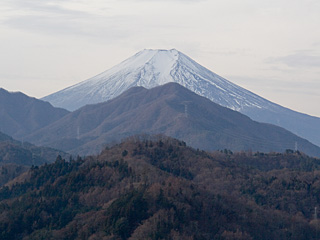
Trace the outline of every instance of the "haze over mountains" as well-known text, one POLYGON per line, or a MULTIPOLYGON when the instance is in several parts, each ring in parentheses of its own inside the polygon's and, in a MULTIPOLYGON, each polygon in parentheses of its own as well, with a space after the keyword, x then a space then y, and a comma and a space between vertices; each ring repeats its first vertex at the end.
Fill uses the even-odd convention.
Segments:
POLYGON ((198 95, 176 83, 169 83, 164 85, 150 89, 139 87, 131 88, 119 96, 106 102, 83 107, 69 114, 52 124, 30 135, 26 139, 37 144, 42 144, 73 153, 83 154, 98 153, 105 143, 115 140, 120 140, 125 137, 140 133, 155 134, 160 133, 186 141, 190 145, 194 147, 207 150, 228 149, 235 151, 247 150, 267 152, 273 151, 283 152, 287 149, 294 149, 296 142, 300 150, 313 156, 320 156, 320 148, 282 128, 268 124, 259 123, 242 114, 214 103, 208 99, 198 95))
POLYGON ((43 100, 48 101, 57 107, 62 107, 70 110, 74 110, 85 105, 102 102, 112 99, 131 87, 138 86, 142 86, 148 89, 157 86, 170 82, 176 82, 196 93, 209 99, 218 104, 243 113, 256 121, 270 123, 283 127, 292 132, 320 146, 320 118, 314 117, 293 111, 271 102, 255 94, 232 83, 200 65, 184 54, 174 49, 169 50, 144 50, 138 53, 114 67, 94 77, 73 86, 67 88, 43 98, 43 100))

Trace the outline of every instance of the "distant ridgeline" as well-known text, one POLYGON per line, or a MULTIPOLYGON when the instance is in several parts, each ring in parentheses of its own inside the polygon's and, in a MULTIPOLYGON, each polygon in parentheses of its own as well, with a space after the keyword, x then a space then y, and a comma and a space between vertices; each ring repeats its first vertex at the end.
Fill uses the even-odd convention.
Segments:
POLYGON ((21 140, 27 135, 41 128, 50 124, 64 116, 69 112, 65 109, 57 108, 53 107, 50 103, 28 96, 20 92, 9 92, 1 88, 0 89, 0 131, 13 137, 17 139, 21 140))
POLYGON ((196 150, 187 146, 185 142, 160 136, 146 137, 131 137, 117 145, 107 148, 99 155, 65 161, 59 156, 54 163, 31 168, 29 173, 0 189, 0 207, 1 211, 0 226, 0 239, 260 239, 317 239, 320 228, 318 213, 320 201, 320 160, 291 150, 284 153, 233 153, 229 150, 210 152, 196 150))
POLYGON ((311 156, 320 157, 320 148, 306 140, 280 127, 271 124, 259 123, 240 113, 219 105, 199 95, 176 83, 168 83, 164 85, 149 89, 138 87, 131 88, 115 98, 103 103, 88 105, 66 115, 62 118, 47 126, 28 135, 25 139, 38 145, 50 146, 74 154, 86 155, 99 153, 104 144, 114 141, 120 141, 122 138, 141 133, 154 134, 162 134, 182 140, 193 147, 205 150, 230 149, 234 151, 248 150, 264 152, 283 152, 287 149, 294 149, 297 142, 299 150, 311 156))
MULTIPOLYGON (((234 151, 248 150, 264 152, 283 152, 287 149, 296 149, 312 156, 320 157, 320 147, 280 127, 256 122, 244 115, 230 109, 221 106, 206 98, 202 97, 177 83, 170 82, 163 85, 148 89, 141 87, 133 87, 106 102, 85 106, 73 112, 54 107, 49 103, 29 97, 21 93, 12 93, 0 88, 0 130, 22 142, 29 142, 37 145, 55 148, 76 155, 98 154, 106 143, 117 141, 132 135, 144 133, 151 134, 164 134, 184 141, 190 146, 204 150, 230 149, 234 151)), ((313 124, 298 120, 299 124, 308 126, 312 128, 313 124)), ((315 126, 320 127, 320 122, 315 126)), ((312 132, 317 134, 317 130, 312 132)))

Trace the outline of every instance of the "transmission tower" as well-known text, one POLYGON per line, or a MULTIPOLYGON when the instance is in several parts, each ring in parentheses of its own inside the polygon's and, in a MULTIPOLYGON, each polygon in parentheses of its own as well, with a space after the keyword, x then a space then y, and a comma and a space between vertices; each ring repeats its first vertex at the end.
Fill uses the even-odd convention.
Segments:
POLYGON ((77 131, 77 138, 79 141, 80 135, 80 128, 78 124, 77 131))
POLYGON ((181 103, 184 105, 184 114, 187 119, 189 115, 188 108, 188 104, 192 103, 190 102, 192 101, 185 101, 181 103))

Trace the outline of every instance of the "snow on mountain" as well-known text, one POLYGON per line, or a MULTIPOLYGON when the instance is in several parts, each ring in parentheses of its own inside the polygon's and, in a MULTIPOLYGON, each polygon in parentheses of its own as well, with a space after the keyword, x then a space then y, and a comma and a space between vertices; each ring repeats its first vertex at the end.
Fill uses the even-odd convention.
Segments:
POLYGON ((87 104, 91 104, 106 101, 119 95, 126 90, 134 86, 142 86, 146 88, 152 88, 170 82, 175 82, 209 99, 222 105, 238 111, 244 107, 251 106, 261 108, 265 103, 260 97, 234 84, 203 67, 184 54, 174 49, 169 50, 144 50, 138 53, 116 66, 92 78, 48 96, 43 99, 58 107, 62 107, 71 110, 77 109, 87 104))
POLYGON ((218 104, 243 113, 257 121, 265 122, 275 124, 285 128, 299 135, 320 146, 320 118, 313 117, 287 109, 269 101, 241 87, 236 85, 202 66, 184 54, 175 49, 167 50, 149 50, 145 49, 112 68, 96 76, 43 98, 46 101, 57 107, 61 107, 72 111, 88 104, 92 104, 106 101, 119 95, 126 90, 135 86, 142 86, 149 89, 170 82, 176 82, 196 93, 209 99, 218 104))

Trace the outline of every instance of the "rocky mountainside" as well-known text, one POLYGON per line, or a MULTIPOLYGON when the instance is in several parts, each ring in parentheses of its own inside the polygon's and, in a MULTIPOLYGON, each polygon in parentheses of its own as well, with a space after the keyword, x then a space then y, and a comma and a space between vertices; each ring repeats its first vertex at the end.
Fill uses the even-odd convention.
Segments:
POLYGON ((176 82, 196 93, 209 99, 218 104, 243 113, 256 121, 270 123, 283 127, 292 132, 320 146, 320 118, 314 117, 290 110, 267 100, 239 86, 238 86, 200 65, 184 54, 174 49, 169 50, 143 50, 114 67, 94 77, 43 98, 57 107, 62 107, 71 110, 75 110, 85 105, 103 102, 113 98, 132 87, 137 86, 142 86, 146 88, 152 88, 170 82, 176 82))
POLYGON ((30 97, 20 92, 9 92, 1 88, 0 89, 0 131, 13 137, 22 140, 24 136, 49 124, 59 119, 69 113, 67 110, 53 107, 50 103, 30 97))
POLYGON ((28 136, 28 140, 37 144, 42 144, 67 151, 73 153, 82 154, 95 153, 99 152, 104 144, 113 141, 118 141, 122 138, 136 134, 163 134, 183 140, 193 147, 206 150, 229 149, 236 151, 247 150, 267 152, 273 151, 283 152, 287 149, 294 149, 296 142, 300 150, 313 156, 320 156, 320 148, 282 128, 268 124, 259 123, 240 113, 218 105, 206 98, 200 96, 176 83, 170 83, 150 89, 139 87, 132 88, 110 101, 93 105, 88 105, 67 115, 54 123, 28 136))

